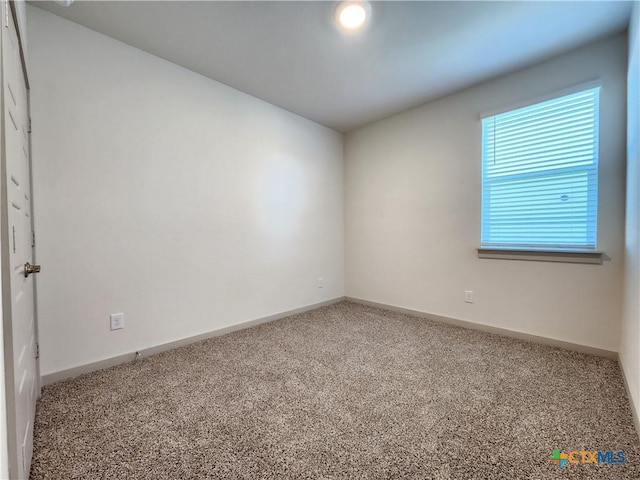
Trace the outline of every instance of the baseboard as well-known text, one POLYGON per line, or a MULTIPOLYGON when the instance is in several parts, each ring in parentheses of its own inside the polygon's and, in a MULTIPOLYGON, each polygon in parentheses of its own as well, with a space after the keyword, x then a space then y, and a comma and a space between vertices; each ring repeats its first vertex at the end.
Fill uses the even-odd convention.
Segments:
MULTIPOLYGON (((42 385, 45 386, 83 374, 111 367, 134 360, 137 355, 145 357, 183 346, 257 325, 281 319, 293 315, 336 303, 345 300, 386 310, 403 313, 438 322, 486 332, 508 337, 547 345, 608 358, 618 360, 618 352, 553 339, 502 328, 442 316, 397 306, 370 301, 353 297, 338 297, 333 299, 275 314, 243 322, 197 335, 113 357, 48 374, 42 376, 42 385)), ((634 411, 634 418, 637 424, 638 412, 632 404, 634 411)))
POLYGON ((215 337, 287 317, 343 301, 346 297, 338 297, 333 299, 271 315, 239 323, 194 336, 189 337, 155 346, 141 349, 130 353, 116 356, 64 370, 47 374, 42 376, 42 385, 46 386, 59 381, 66 380, 84 374, 100 370, 129 362, 141 357, 145 357, 215 337))
POLYGON ((345 300, 355 303, 374 307, 389 311, 397 312, 428 319, 433 321, 494 334, 506 337, 518 339, 579 352, 607 358, 617 360, 619 356, 617 352, 579 344, 568 342, 507 329, 472 322, 428 313, 397 306, 380 303, 352 297, 345 297, 345 300))
POLYGON ((638 436, 640 437, 640 417, 639 406, 634 403, 634 398, 632 395, 627 378, 625 367, 621 355, 618 358, 618 363, 619 363, 627 395, 631 409, 633 419, 638 436))

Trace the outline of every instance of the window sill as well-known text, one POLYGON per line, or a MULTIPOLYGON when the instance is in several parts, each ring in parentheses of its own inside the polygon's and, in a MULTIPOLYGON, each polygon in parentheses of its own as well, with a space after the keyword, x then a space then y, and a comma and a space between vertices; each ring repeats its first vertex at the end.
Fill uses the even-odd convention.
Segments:
POLYGON ((573 251, 551 250, 536 250, 514 249, 484 248, 477 248, 478 258, 491 259, 499 259, 529 261, 556 262, 590 264, 602 264, 604 253, 597 251, 573 251))

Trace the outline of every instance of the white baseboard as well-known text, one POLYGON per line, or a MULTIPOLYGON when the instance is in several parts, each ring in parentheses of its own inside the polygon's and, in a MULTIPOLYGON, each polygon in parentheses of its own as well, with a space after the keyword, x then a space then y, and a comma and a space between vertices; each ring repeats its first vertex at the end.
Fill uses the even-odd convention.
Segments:
POLYGON ((261 324, 277 320, 300 313, 341 302, 346 297, 338 297, 333 299, 275 314, 247 321, 194 336, 143 349, 129 353, 112 357, 95 362, 48 374, 42 376, 41 382, 43 386, 78 376, 87 373, 111 367, 134 360, 138 356, 145 357, 198 342, 204 340, 261 324))
POLYGON ((621 371, 627 395, 632 412, 632 415, 638 436, 640 437, 640 412, 639 410, 640 406, 636 405, 630 389, 625 368, 624 363, 621 356, 619 356, 618 361, 621 371))
POLYGON ((470 329, 482 331, 506 337, 557 347, 569 350, 617 360, 619 356, 617 352, 579 344, 568 342, 521 332, 448 317, 428 313, 397 306, 380 303, 352 297, 345 297, 345 300, 390 311, 402 313, 438 322, 470 329))

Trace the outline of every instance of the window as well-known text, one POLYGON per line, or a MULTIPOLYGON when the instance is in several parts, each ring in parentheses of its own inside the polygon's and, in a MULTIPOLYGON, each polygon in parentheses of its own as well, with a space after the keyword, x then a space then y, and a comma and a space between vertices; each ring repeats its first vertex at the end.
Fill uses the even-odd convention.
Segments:
POLYGON ((482 119, 482 248, 498 249, 581 251, 595 251, 597 239, 598 142, 599 86, 598 87, 482 119))

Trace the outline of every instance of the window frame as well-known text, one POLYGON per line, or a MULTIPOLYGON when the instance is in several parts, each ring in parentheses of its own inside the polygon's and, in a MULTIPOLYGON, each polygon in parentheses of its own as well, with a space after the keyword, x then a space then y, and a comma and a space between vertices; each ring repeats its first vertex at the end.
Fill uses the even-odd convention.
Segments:
MULTIPOLYGON (((596 244, 595 249, 587 248, 554 248, 534 247, 530 248, 519 246, 498 245, 490 246, 482 245, 482 228, 483 218, 482 200, 484 185, 484 177, 481 172, 480 187, 480 239, 481 245, 477 250, 478 257, 485 259, 501 259, 535 261, 596 264, 601 264, 606 257, 605 253, 600 251, 597 244, 599 225, 600 206, 596 203, 596 244)), ((599 88, 597 108, 598 115, 597 128, 598 142, 598 159, 596 171, 597 178, 596 183, 596 195, 599 195, 601 128, 600 117, 602 98, 603 82, 598 79, 557 90, 551 93, 515 103, 510 106, 482 113, 479 118, 480 133, 481 171, 484 172, 484 140, 482 134, 482 121, 487 118, 563 97, 591 89, 599 88)))

